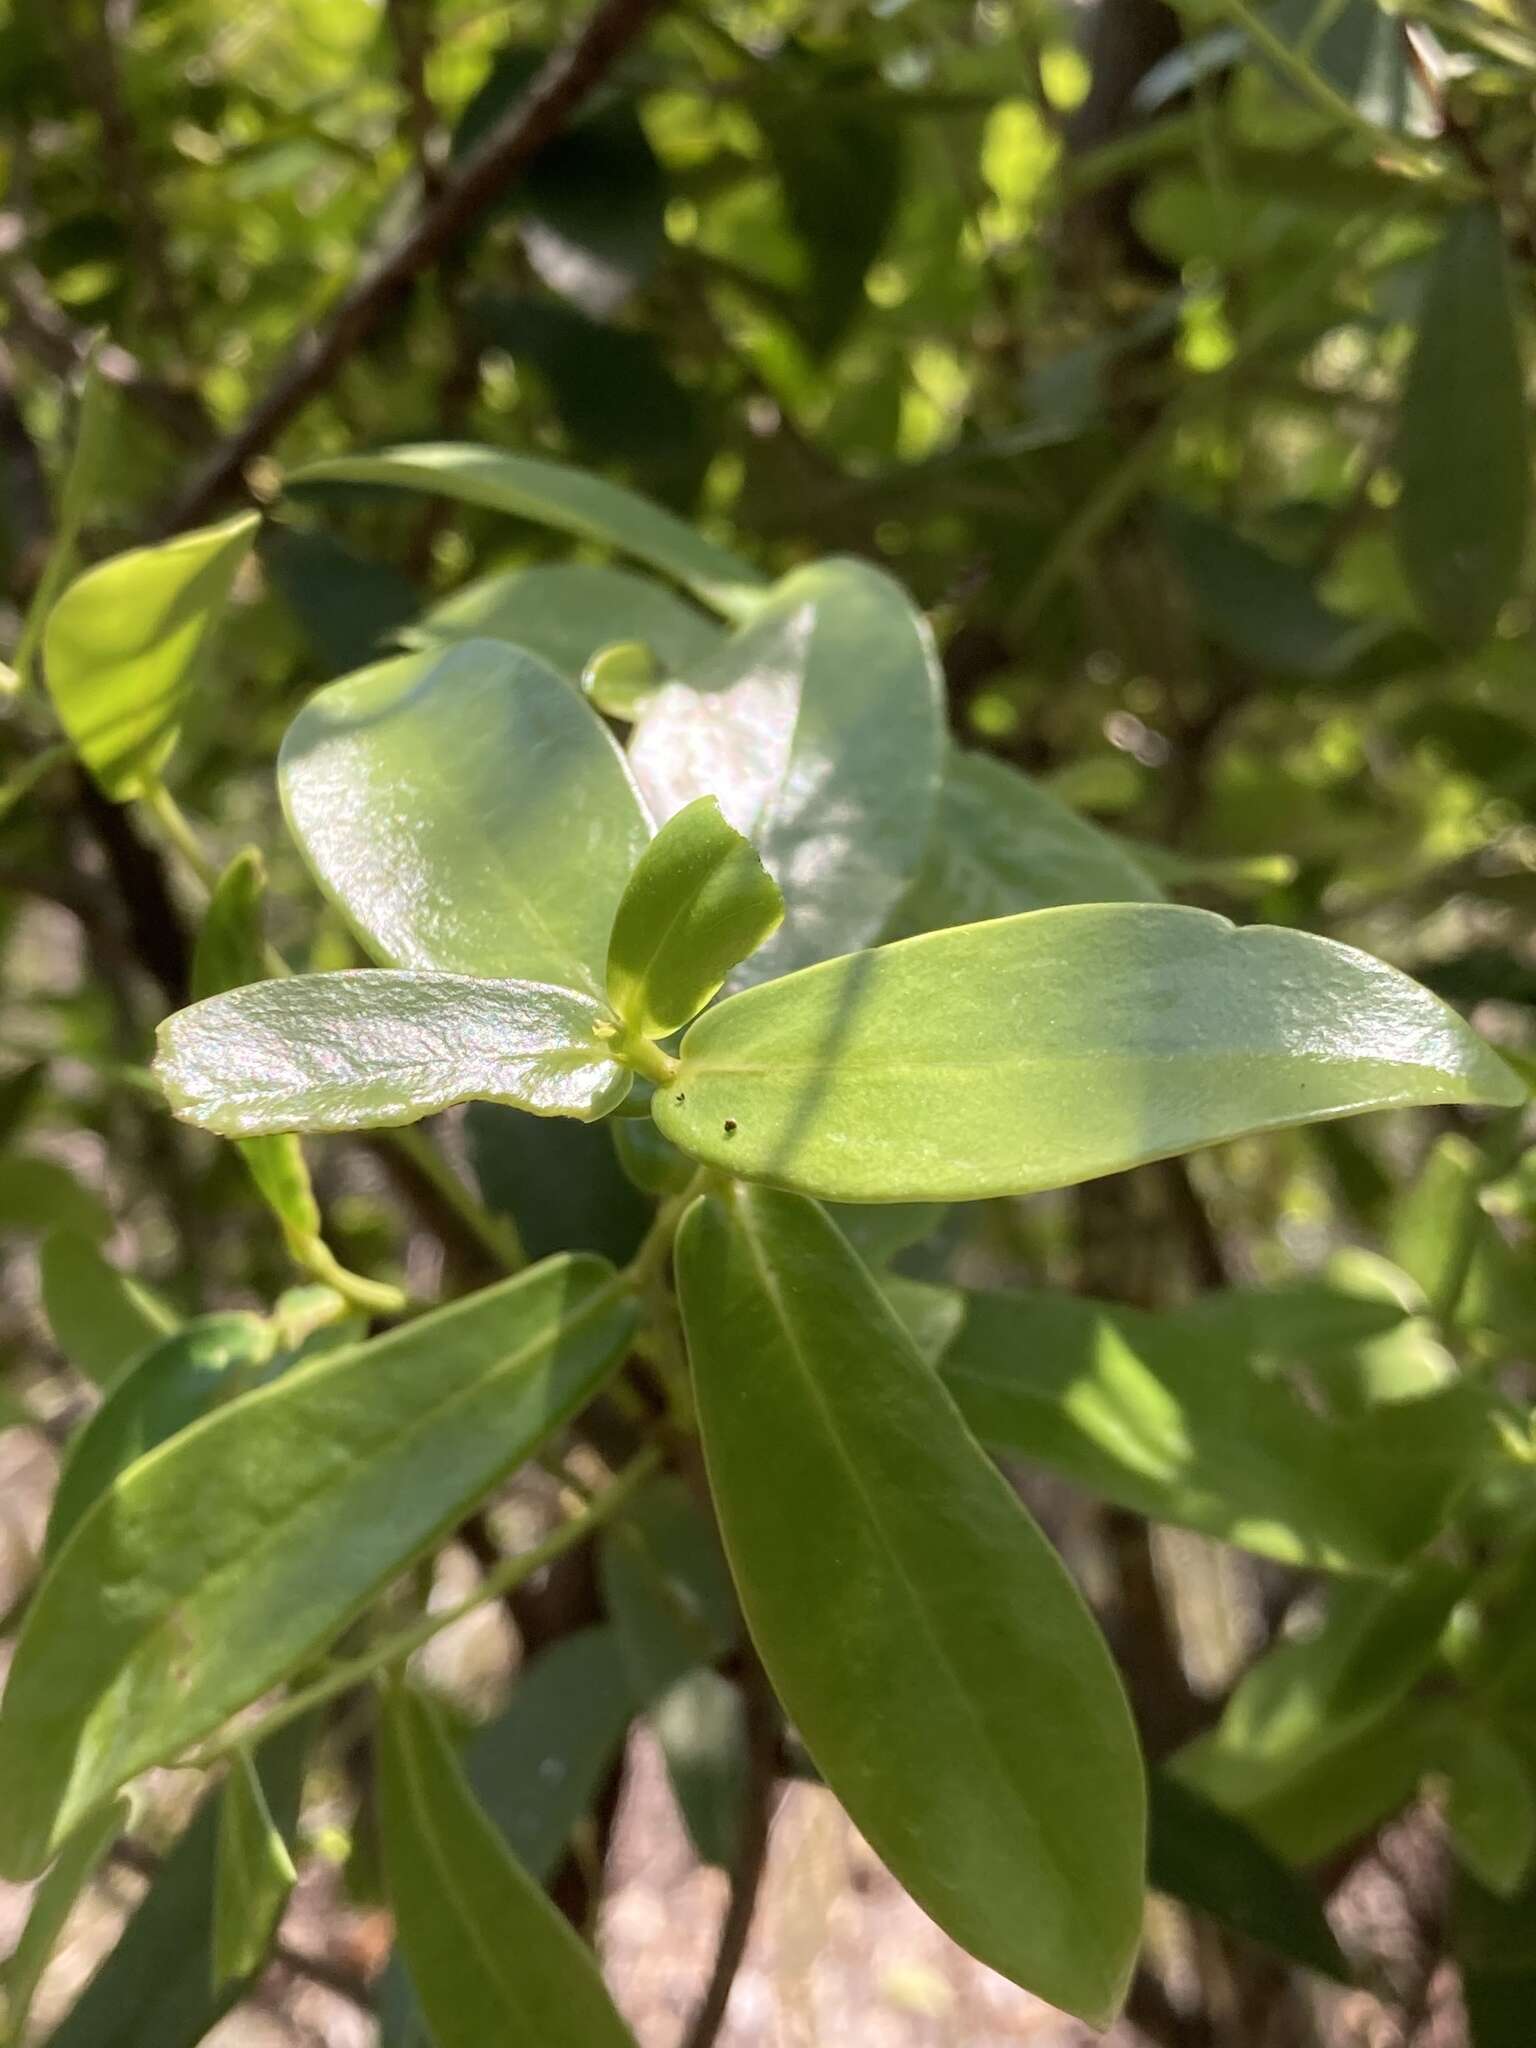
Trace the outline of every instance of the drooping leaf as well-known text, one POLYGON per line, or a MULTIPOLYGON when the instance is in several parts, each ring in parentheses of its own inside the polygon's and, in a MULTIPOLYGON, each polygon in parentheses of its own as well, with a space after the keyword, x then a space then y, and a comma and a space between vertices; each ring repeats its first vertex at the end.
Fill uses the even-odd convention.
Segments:
POLYGON ((107 1261, 90 1238, 63 1227, 44 1240, 38 1261, 43 1306, 59 1350, 75 1367, 102 1388, 109 1386, 130 1362, 175 1329, 175 1317, 146 1290, 107 1261))
POLYGON ((81 758, 105 793, 119 802, 140 795, 156 781, 176 743, 183 707, 211 658, 214 633, 256 534, 258 516, 244 513, 221 524, 113 557, 71 583, 48 617, 43 638, 46 678, 58 717, 81 758))
POLYGON ((597 563, 542 564, 494 573, 463 586, 426 612, 402 637, 404 644, 421 647, 478 638, 510 641, 534 653, 572 683, 578 682, 590 659, 601 649, 620 642, 636 642, 649 648, 666 675, 683 673, 711 655, 724 637, 721 628, 667 586, 622 568, 597 563))
POLYGON ((776 938, 753 958, 746 977, 757 981, 870 942, 878 937, 917 868, 937 799, 943 757, 942 684, 931 634, 904 591, 879 571, 852 560, 830 559, 797 570, 773 587, 748 626, 683 681, 665 687, 641 706, 630 746, 630 760, 655 817, 662 821, 702 794, 715 795, 728 822, 752 841, 786 898, 786 921, 776 938))
POLYGON ((578 1823, 592 1808, 604 1775, 617 1756, 637 1707, 616 1630, 600 1626, 578 1630, 543 1649, 518 1673, 507 1710, 478 1731, 465 1752, 464 1769, 475 1798, 506 1839, 519 1863, 542 1885, 553 1875, 578 1823))
POLYGON ((635 1318, 603 1263, 558 1258, 372 1341, 322 1357, 227 1405, 124 1472, 84 1519, 31 1602, 0 1714, 0 1869, 34 1872, 82 1815, 146 1765, 175 1755, 321 1650, 392 1576, 438 1539, 499 1478, 589 1400, 625 1346, 635 1318))
POLYGON ((961 1329, 944 1354, 943 1375, 972 1428, 993 1450, 1056 1470, 1100 1497, 1155 1519, 1181 1524, 1285 1562, 1332 1570, 1386 1572, 1406 1562, 1434 1536, 1458 1488, 1494 1446, 1491 1422, 1480 1434, 1459 1428, 1461 1402, 1434 1401, 1421 1447, 1407 1442, 1400 1417, 1342 1425, 1323 1418, 1244 1338, 1242 1330, 1176 1311, 1159 1315, 1063 1294, 1018 1292, 969 1295, 961 1329))
POLYGON ((894 938, 1071 903, 1161 900, 1160 886, 1122 844, 1005 763, 980 755, 950 750, 938 808, 921 871, 897 910, 886 936, 894 938))
POLYGON ((291 473, 289 486, 331 483, 391 486, 444 495, 608 544, 662 571, 728 618, 745 617, 758 603, 764 582, 753 568, 703 537, 676 515, 600 477, 547 460, 510 454, 472 444, 427 443, 390 448, 373 455, 329 458, 291 473))
POLYGON ((1430 270, 1402 404, 1396 454, 1401 486, 1394 519, 1398 556, 1419 610, 1434 632, 1454 647, 1477 647, 1492 634, 1499 610, 1514 588, 1524 554, 1530 499, 1530 448, 1522 369, 1502 227, 1494 202, 1469 205, 1451 216, 1430 270))
POLYGON ((0 2038, 19 2043, 25 2036, 34 1994, 71 1912, 115 1839, 126 1827, 131 1807, 126 1799, 112 1801, 86 1817, 62 1845, 59 1854, 34 1893, 24 1926, 9 1957, 0 1966, 0 2038))
POLYGON ((621 756, 596 716, 542 661, 499 642, 476 640, 378 665, 320 691, 299 714, 283 741, 278 778, 289 825, 313 873, 377 959, 389 966, 544 982, 599 997, 612 913, 651 830, 621 756))
POLYGON ((477 1805, 425 1700, 400 1685, 386 1695, 381 1718, 380 1820, 386 1870, 401 1946, 438 2048, 484 2048, 489 2041, 527 2041, 543 2048, 633 2048, 632 2038, 612 2006, 590 1951, 526 1871, 477 1805))
POLYGON ((350 1130, 406 1124, 472 1097, 502 1102, 537 1115, 569 1115, 588 1122, 611 1111, 627 1092, 633 1075, 611 1057, 597 1029, 618 1030, 606 1008, 572 989, 444 974, 357 970, 254 983, 177 1012, 159 1027, 155 1072, 176 1115, 232 1139, 277 1132, 350 1130))
POLYGON ((700 1160, 752 1178, 842 1200, 964 1199, 1062 1186, 1242 1134, 1367 1110, 1443 1101, 1518 1104, 1524 1083, 1445 1006, 1405 976, 1358 951, 1298 930, 1235 927, 1211 913, 1171 905, 1072 906, 929 935, 836 960, 728 998, 689 1028, 674 1081, 655 1095, 654 1116, 666 1136, 700 1160))
MULTIPOLYGON (((215 1987, 211 1965, 214 1937, 219 1801, 210 1797, 166 1857, 142 1903, 66 2018, 50 2037, 50 2048, 197 2048, 247 1987, 243 1981, 215 1987)), ((266 1804, 282 1837, 291 1842, 296 1830, 312 1722, 300 1719, 264 1745, 255 1758, 266 1804)))
POLYGON ((735 1185, 690 1210, 678 1239, 679 1283, 710 1481, 743 1609, 768 1675, 822 1775, 893 1872, 949 1934, 1002 1974, 1102 2026, 1122 1998, 1140 1932, 1144 1797, 1135 1737, 1113 1665, 1074 1586, 1009 1486, 982 1455, 936 1377, 915 1353, 867 1272, 822 1212, 804 1199, 735 1185))
POLYGON ((239 1751, 219 1795, 213 1921, 212 1968, 214 1991, 247 1980, 260 1968, 297 1877, 292 1856, 270 1810, 261 1780, 248 1753, 239 1751))
POLYGON ((772 936, 784 918, 784 899, 749 841, 725 821, 715 797, 703 795, 669 818, 641 856, 618 905, 608 950, 607 995, 615 1011, 630 1029, 646 1038, 667 1037, 697 1014, 717 993, 730 971, 772 936))
POLYGON ((198 1317, 176 1333, 162 1338, 113 1384, 105 1400, 71 1444, 61 1470, 45 1535, 44 1558, 55 1559, 84 1514, 131 1463, 197 1420, 231 1385, 266 1366, 274 1350, 274 1332, 262 1318, 242 1311, 198 1317))
POLYGON ((1346 1983, 1352 1975, 1313 1890, 1299 1875, 1278 1859, 1250 1830, 1164 1771, 1150 1772, 1148 1883, 1306 1968, 1346 1983))

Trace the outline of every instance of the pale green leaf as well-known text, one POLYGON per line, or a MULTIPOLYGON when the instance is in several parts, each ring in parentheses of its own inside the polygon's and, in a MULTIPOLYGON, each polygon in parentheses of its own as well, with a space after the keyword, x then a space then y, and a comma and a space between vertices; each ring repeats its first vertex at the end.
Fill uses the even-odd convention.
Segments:
POLYGON ((576 684, 597 652, 619 642, 638 642, 649 650, 664 675, 679 675, 708 657, 723 639, 722 628, 665 586, 630 571, 598 563, 542 564, 488 575, 462 587, 434 606, 399 636, 403 645, 422 647, 474 638, 510 641, 538 656, 569 681, 576 684))
POLYGON ((490 2042, 526 2042, 542 2048, 635 2048, 608 1996, 592 1953, 514 1856, 476 1803, 424 1698, 399 1685, 388 1692, 382 1710, 380 1757, 380 1828, 389 1889, 402 1950, 438 2048, 486 2048, 490 2042))
POLYGON ((1530 502, 1530 447, 1523 373, 1503 227, 1496 203, 1492 199, 1466 206, 1450 217, 1430 268, 1402 405, 1395 455, 1402 488, 1395 509, 1395 537, 1403 571, 1424 620, 1440 638, 1454 646, 1476 647, 1491 637, 1502 605, 1515 589, 1524 554, 1530 502))
POLYGON ((318 693, 298 715, 283 742, 278 777, 289 824, 313 873, 376 958, 386 965, 552 983, 598 996, 613 913, 652 830, 620 754, 597 715, 541 661, 501 643, 475 640, 371 667, 318 693))
POLYGON ((221 524, 121 554, 89 570, 70 585, 48 616, 42 637, 46 679, 60 722, 86 765, 107 796, 121 801, 144 794, 157 780, 176 742, 184 705, 211 658, 214 633, 256 534, 258 515, 243 514, 221 524))
POLYGON ((175 1329, 175 1317, 136 1281, 109 1263, 90 1238, 64 1227, 45 1239, 40 1253, 39 1272, 43 1306, 58 1347, 72 1365, 99 1386, 108 1387, 130 1362, 175 1329))
POLYGON ((784 916, 784 900, 750 843, 726 822, 714 797, 702 796, 669 818, 643 853, 619 903, 608 950, 607 992, 614 1009, 631 1030, 646 1038, 666 1037, 686 1023, 714 997, 732 969, 776 932, 784 916))
POLYGON ((444 974, 357 970, 254 983, 179 1011, 159 1026, 155 1071, 176 1116, 234 1139, 275 1132, 350 1130, 407 1124, 467 1099, 497 1100, 537 1115, 569 1115, 588 1122, 611 1111, 627 1092, 633 1075, 610 1056, 599 1030, 616 1030, 605 1008, 572 989, 444 974))
POLYGON ((493 1484, 589 1400, 622 1353, 635 1315, 602 1261, 561 1257, 357 1347, 327 1354, 228 1404, 126 1470, 84 1518, 31 1602, 0 1714, 0 1869, 20 1876, 37 1870, 80 1817, 143 1768, 179 1753, 323 1649, 396 1573, 442 1537, 493 1484))
POLYGON ((249 1978, 261 1966, 297 1876, 290 1850, 272 1816, 261 1782, 249 1754, 241 1750, 234 1758, 219 1797, 212 1952, 214 1991, 249 1978))
POLYGON ((112 1227, 111 1219, 99 1195, 82 1183, 71 1171, 53 1159, 12 1152, 0 1159, 0 1228, 43 1233, 62 1231, 94 1243, 107 1236, 112 1227))
POLYGON ((986 1963, 1045 1998, 1104 2027, 1122 2000, 1141 1933, 1145 1793, 1134 1731, 1114 1666, 1073 1583, 1011 1489, 981 1452, 937 1378, 917 1355, 869 1275, 821 1210, 800 1198, 735 1185, 694 1205, 678 1239, 679 1284, 709 1477, 742 1607, 768 1675, 818 1769, 885 1863, 943 1929, 986 1963))
POLYGON ((743 616, 757 602, 762 580, 752 567, 704 538, 674 514, 599 476, 549 461, 472 444, 432 443, 396 447, 370 455, 326 459, 290 473, 288 485, 343 483, 398 487, 450 497, 611 545, 670 576, 716 610, 731 618, 743 616))
POLYGON ((830 962, 728 998, 689 1028, 674 1081, 657 1092, 652 1110, 665 1136, 702 1161, 754 1179, 847 1201, 975 1198, 1062 1186, 1241 1135, 1366 1110, 1439 1102, 1521 1103, 1525 1085, 1447 1006, 1405 976, 1359 951, 1301 931, 1235 927, 1204 910, 1151 905, 1071 906, 928 935, 830 962))
POLYGON ((798 569, 773 587, 744 629, 683 680, 666 685, 641 706, 630 744, 630 760, 653 814, 662 821, 701 795, 715 795, 728 822, 752 841, 785 896, 786 921, 778 935, 753 958, 743 977, 757 982, 877 939, 917 868, 935 810, 944 752, 942 676, 929 627, 901 587, 866 563, 833 558, 798 569))

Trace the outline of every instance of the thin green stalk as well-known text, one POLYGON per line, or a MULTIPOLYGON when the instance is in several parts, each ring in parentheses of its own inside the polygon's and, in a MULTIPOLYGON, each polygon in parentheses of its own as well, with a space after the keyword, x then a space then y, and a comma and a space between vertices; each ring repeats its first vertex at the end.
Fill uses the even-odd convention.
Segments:
POLYGON ((386 1667, 400 1663, 446 1629, 488 1603, 500 1599, 593 1534, 617 1512, 661 1465, 661 1449, 650 1445, 638 1453, 583 1513, 569 1519, 539 1544, 485 1573, 474 1592, 448 1609, 422 1616, 417 1622, 371 1644, 367 1650, 331 1666, 308 1685, 291 1694, 254 1725, 247 1724, 187 1759, 184 1768, 208 1768, 239 1750, 259 1744, 276 1731, 386 1667))
POLYGON ((175 798, 158 778, 144 794, 141 800, 165 839, 181 857, 202 885, 211 892, 218 882, 218 870, 202 846, 195 829, 175 798))

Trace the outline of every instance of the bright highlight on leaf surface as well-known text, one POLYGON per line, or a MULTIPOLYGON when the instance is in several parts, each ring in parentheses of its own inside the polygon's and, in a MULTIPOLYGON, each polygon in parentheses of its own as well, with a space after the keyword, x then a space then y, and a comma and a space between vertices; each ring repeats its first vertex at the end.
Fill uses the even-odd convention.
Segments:
POLYGON ((1117 2012, 1140 1939, 1145 1825, 1143 1780, 1135 1733, 1112 1661, 1072 1581, 1006 1481, 976 1444, 936 1376, 911 1345, 869 1274, 821 1208, 801 1197, 737 1186, 690 1209, 678 1238, 679 1285, 709 1479, 743 1611, 773 1685, 825 1780, 901 1882, 952 1938, 1014 1981, 1101 2026, 1117 2012))
POLYGON ((1271 927, 1235 928, 1217 915, 1173 905, 1072 906, 943 931, 833 961, 727 999, 688 1030, 674 1082, 657 1092, 652 1111, 665 1136, 698 1159, 754 1179, 844 1201, 960 1200, 1058 1187, 1248 1133, 1368 1110, 1438 1102, 1520 1104, 1525 1084, 1447 1006, 1404 975, 1363 953, 1307 933, 1271 927))

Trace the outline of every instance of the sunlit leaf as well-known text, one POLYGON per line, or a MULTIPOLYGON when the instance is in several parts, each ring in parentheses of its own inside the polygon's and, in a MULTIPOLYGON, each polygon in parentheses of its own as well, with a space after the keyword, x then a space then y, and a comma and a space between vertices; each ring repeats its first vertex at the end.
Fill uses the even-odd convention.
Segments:
POLYGON ((234 1759, 219 1798, 212 1965, 215 1990, 247 1979, 261 1966, 297 1875, 290 1851, 272 1815, 261 1780, 250 1757, 242 1750, 234 1759))

